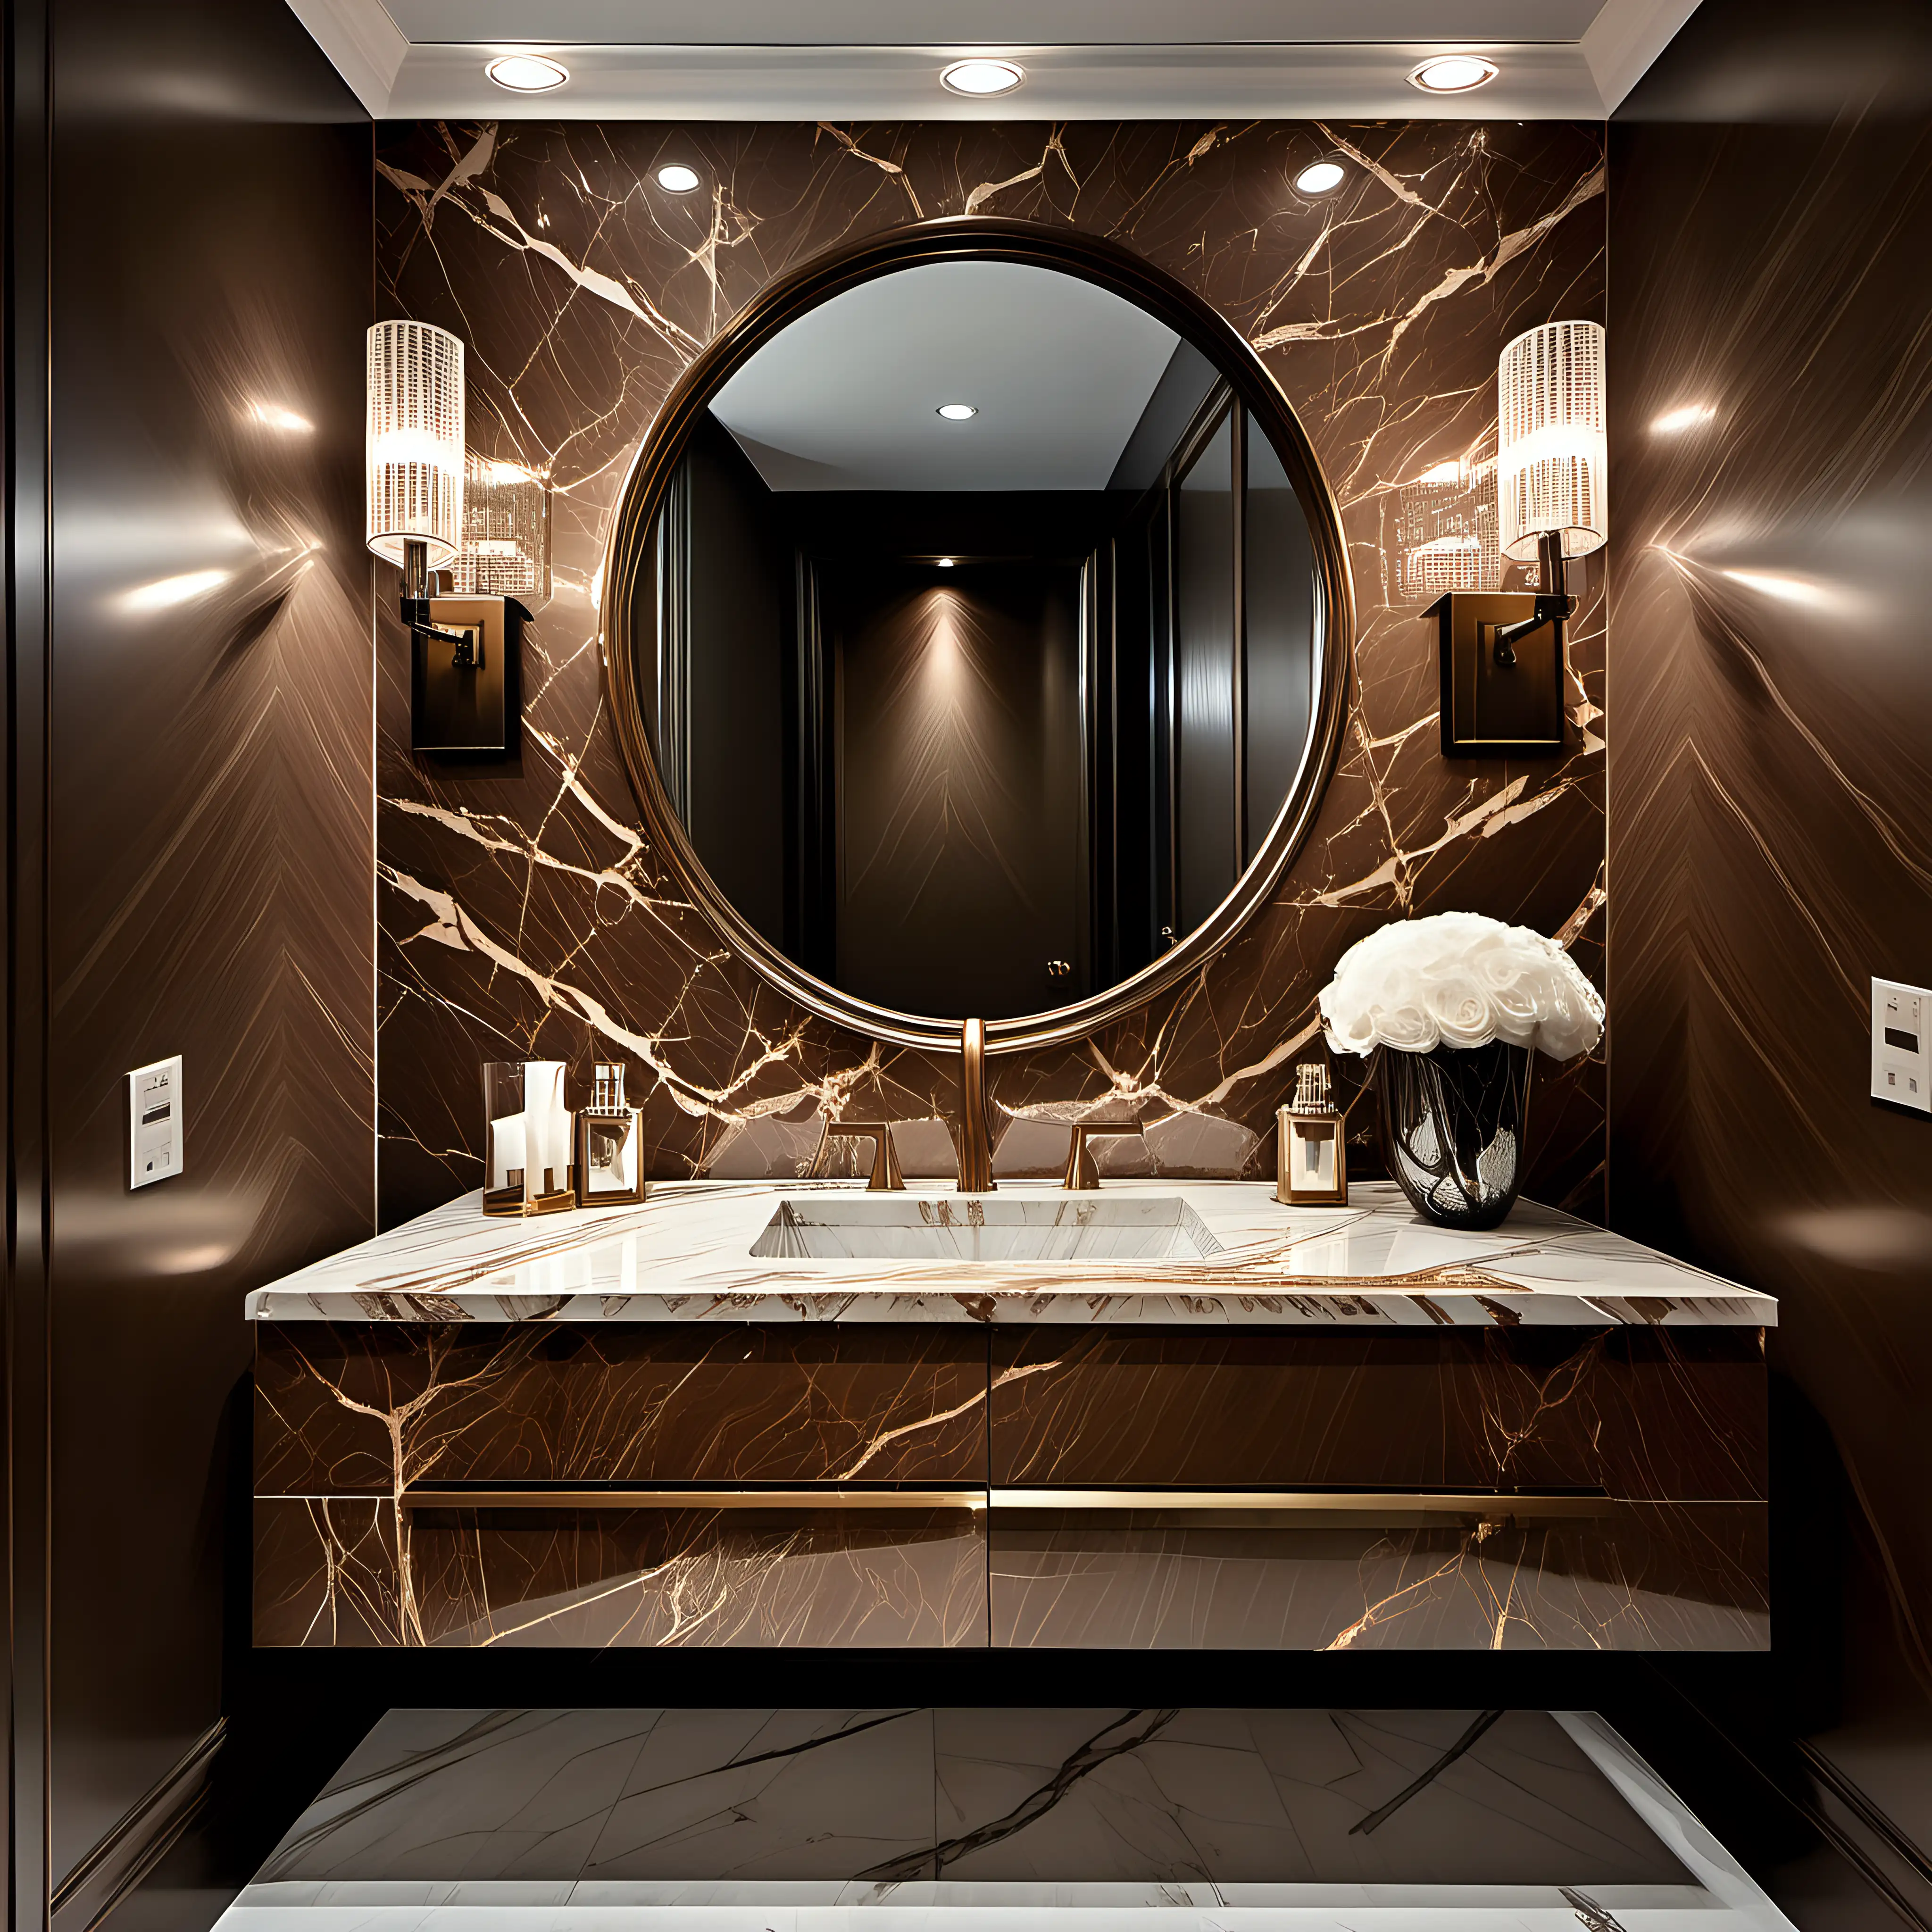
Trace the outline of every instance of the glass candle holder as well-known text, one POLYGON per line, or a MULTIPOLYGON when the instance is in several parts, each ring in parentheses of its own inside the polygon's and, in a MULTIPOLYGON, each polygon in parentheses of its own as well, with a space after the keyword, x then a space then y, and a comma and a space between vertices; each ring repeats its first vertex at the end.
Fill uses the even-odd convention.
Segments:
POLYGON ((556 1211, 576 1204, 572 1162, 572 1118, 564 1095, 565 1063, 559 1061, 488 1062, 482 1069, 486 1124, 482 1210, 490 1215, 527 1215, 556 1211))

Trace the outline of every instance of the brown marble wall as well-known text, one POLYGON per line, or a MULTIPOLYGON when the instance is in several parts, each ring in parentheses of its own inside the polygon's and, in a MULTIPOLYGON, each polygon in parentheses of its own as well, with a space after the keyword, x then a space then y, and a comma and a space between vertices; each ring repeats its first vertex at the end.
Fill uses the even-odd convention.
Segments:
POLYGON ((1618 738, 1610 771, 1613 1054, 1610 1205, 1615 1226, 1780 1298, 1770 1356, 1790 1424, 1774 1482, 1780 1517, 1783 1673, 1738 1721, 1805 1730, 1902 1831, 1932 1848, 1932 1664, 1924 1608, 1932 1600, 1932 1123, 1868 1100, 1868 976, 1932 985, 1932 658, 1927 648, 1932 505, 1932 13, 1892 0, 1848 0, 1822 32, 1814 8, 1708 0, 1612 124, 1610 394, 1618 738))
MULTIPOLYGON (((1158 1124, 1148 1144, 1167 1172, 1262 1172, 1286 1062, 1314 1032, 1314 998, 1347 944, 1404 911, 1471 908, 1558 933, 1600 979, 1604 918, 1603 639, 1594 562, 1573 644, 1572 754, 1559 761, 1444 763, 1436 746, 1433 636, 1395 571, 1397 488, 1437 464, 1493 452, 1496 353, 1520 329, 1556 316, 1601 317, 1604 292, 1602 130, 1587 124, 1416 124, 418 125, 384 130, 377 156, 379 304, 457 330, 468 342, 472 443, 549 470, 555 482, 554 590, 529 637, 524 748, 513 770, 428 772, 407 755, 405 645, 392 629, 380 645, 382 1216, 390 1224, 476 1184, 476 1064, 490 1056, 621 1054, 640 1067, 656 1172, 764 1171, 746 1149, 778 1116, 832 1108, 922 1118, 956 1109, 952 1066, 842 1034, 778 999, 674 894, 644 842, 608 725, 594 635, 600 560, 625 470, 675 376, 770 278, 843 238, 914 219, 976 212, 1069 224, 1135 247, 1212 301, 1258 350, 1303 418, 1341 502, 1363 621, 1346 739, 1318 824, 1265 912, 1192 983, 1074 1051, 995 1062, 993 1097, 1004 1116, 1059 1118, 1117 1094, 1158 1124), (1312 202, 1288 184, 1306 161, 1337 147, 1352 159, 1345 187, 1312 202), (674 154, 699 166, 706 190, 681 199, 656 190, 650 171, 674 154)), ((1602 1174, 1601 1057, 1542 1076, 1534 1194, 1594 1212, 1602 1174)))

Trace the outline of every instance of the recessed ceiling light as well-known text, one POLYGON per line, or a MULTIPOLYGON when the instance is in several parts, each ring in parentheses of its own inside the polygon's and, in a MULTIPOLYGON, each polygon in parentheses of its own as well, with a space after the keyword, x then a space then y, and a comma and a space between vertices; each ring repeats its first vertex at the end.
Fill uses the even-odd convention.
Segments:
POLYGON ((570 77, 567 69, 554 59, 534 55, 517 54, 501 56, 488 62, 484 70, 488 77, 497 86, 515 92, 534 92, 547 91, 566 83, 570 77))
POLYGON ((954 567, 955 560, 949 556, 938 559, 938 568, 950 569, 954 567))
POLYGON ((1437 93, 1460 93, 1478 88, 1496 78, 1500 70, 1496 63, 1473 53, 1436 56, 1419 64, 1407 76, 1411 84, 1424 91, 1437 93))
POLYGON ((695 170, 684 164, 672 164, 662 166, 657 171, 656 179, 660 187, 670 192, 680 194, 690 192, 700 186, 700 177, 695 170))
POLYGON ((1304 168, 1294 178, 1294 185, 1297 190, 1306 195, 1325 194, 1340 184, 1345 174, 1342 166, 1332 160, 1322 160, 1304 168))
POLYGON ((1004 94, 1018 87, 1025 79, 1024 70, 1016 64, 1006 60, 976 58, 958 62, 946 68, 941 74, 942 82, 950 92, 980 98, 1004 94))
POLYGON ((1712 420, 1717 413, 1714 406, 1702 404, 1692 404, 1667 412, 1654 418, 1649 426, 1652 432, 1672 434, 1700 426, 1712 420))
POLYGON ((949 403, 938 406, 935 412, 941 418, 951 422, 963 422, 971 418, 978 414, 976 406, 963 403, 949 403))

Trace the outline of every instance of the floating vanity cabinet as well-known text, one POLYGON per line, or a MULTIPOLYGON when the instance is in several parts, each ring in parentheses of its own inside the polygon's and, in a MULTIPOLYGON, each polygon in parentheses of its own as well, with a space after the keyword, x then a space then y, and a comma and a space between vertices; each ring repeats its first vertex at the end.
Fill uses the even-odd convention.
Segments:
POLYGON ((488 1220, 464 1201, 255 1292, 255 1640, 263 1646, 662 1646, 1757 1648, 1767 1644, 1765 1330, 1775 1304, 1528 1203, 1496 1234, 1448 1234, 1416 1223, 1392 1188, 1359 1187, 1349 1208, 1285 1210, 1260 1186, 1213 1183, 1107 1190, 1113 1219, 1096 1220, 1092 1197, 1003 1189, 1004 1258, 984 1258, 971 1202, 910 1196, 855 1220, 850 1189, 698 1184, 661 1187, 646 1203, 524 1224, 488 1220), (1092 1247, 1185 1225, 1186 1259, 1095 1257, 1092 1247), (762 1238, 776 1219, 794 1232, 781 1254, 762 1238), (881 1260, 841 1251, 864 1240, 894 1248, 881 1260))

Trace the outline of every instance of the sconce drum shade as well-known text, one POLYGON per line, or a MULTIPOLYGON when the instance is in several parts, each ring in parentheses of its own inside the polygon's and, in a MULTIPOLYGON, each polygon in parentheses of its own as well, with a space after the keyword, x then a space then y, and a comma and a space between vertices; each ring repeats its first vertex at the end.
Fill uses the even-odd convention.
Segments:
POLYGON ((1604 328, 1593 322, 1563 321, 1534 328, 1511 341, 1502 353, 1498 370, 1498 532, 1503 554, 1519 562, 1537 556, 1540 536, 1561 532, 1564 556, 1582 556, 1602 546, 1607 537, 1607 488, 1604 328))
POLYGON ((402 563, 405 540, 418 538, 427 544, 430 565, 440 567, 456 556, 462 537, 464 464, 464 344, 458 338, 434 325, 397 320, 377 324, 368 332, 366 533, 368 549, 389 561, 402 563))

